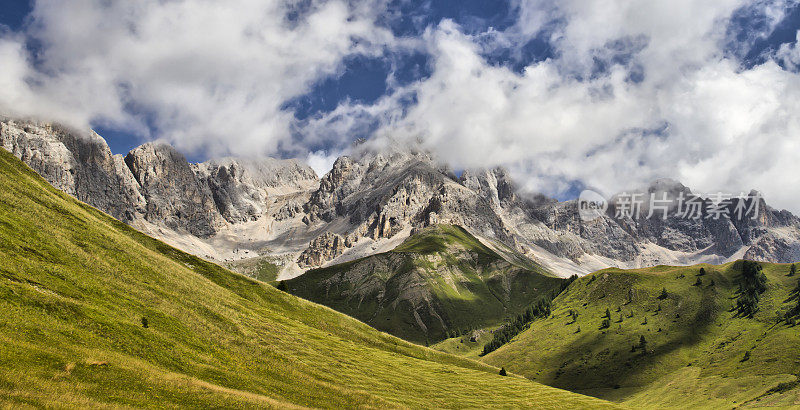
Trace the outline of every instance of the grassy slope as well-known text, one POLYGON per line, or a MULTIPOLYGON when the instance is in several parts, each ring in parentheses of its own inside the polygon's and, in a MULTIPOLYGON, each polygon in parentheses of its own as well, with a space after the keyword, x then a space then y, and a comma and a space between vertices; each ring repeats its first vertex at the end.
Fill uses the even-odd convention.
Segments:
POLYGON ((367 406, 457 407, 541 405, 551 407, 601 406, 604 402, 516 378, 497 376, 495 368, 428 350, 378 332, 357 321, 323 307, 302 300, 179 251, 139 233, 112 218, 55 190, 7 152, 0 150, 0 406, 113 406, 286 407, 290 403, 317 407, 367 406), (149 328, 142 327, 142 317, 148 318, 149 328))
POLYGON ((379 329, 409 340, 422 343, 445 339, 447 330, 462 330, 496 325, 507 317, 513 317, 529 306, 537 296, 558 287, 562 280, 553 276, 543 268, 521 256, 511 261, 486 246, 460 226, 440 225, 428 228, 410 237, 392 251, 329 267, 311 270, 287 283, 290 291, 297 295, 326 305, 364 321, 379 329), (424 315, 426 310, 408 300, 411 289, 420 284, 432 293, 430 304, 436 306, 442 321, 437 318, 427 321, 428 332, 424 332, 417 323, 414 314, 424 315), (376 290, 374 294, 362 295, 359 290, 369 287, 377 279, 384 294, 376 290), (400 257, 402 262, 385 262, 400 257), (465 258, 464 251, 472 255, 465 258))
POLYGON ((799 276, 787 277, 789 265, 763 264, 768 280, 768 290, 763 294, 759 312, 752 319, 737 317, 730 309, 735 305, 739 268, 732 263, 720 266, 702 265, 708 273, 701 277, 703 286, 694 286, 700 267, 658 267, 628 271, 609 269, 600 271, 576 281, 554 301, 554 312, 551 318, 538 320, 511 342, 485 357, 485 361, 547 384, 582 392, 640 407, 731 407, 754 399, 783 382, 787 393, 767 396, 761 403, 800 404, 795 382, 800 371, 800 330, 775 320, 779 312, 797 303, 793 291, 799 276), (641 334, 647 339, 649 353, 631 352, 632 345, 638 344, 641 334), (611 328, 604 330, 598 329, 606 309, 611 311, 611 328), (569 308, 579 312, 577 323, 569 324, 569 308), (665 300, 657 299, 663 287, 669 295, 665 300), (633 301, 627 304, 628 290, 633 287, 633 301), (751 351, 749 360, 743 361, 746 351, 751 351))
POLYGON ((272 282, 276 281, 280 271, 280 266, 277 265, 272 257, 268 256, 257 257, 232 261, 223 263, 223 266, 233 271, 263 282, 272 282))
POLYGON ((483 329, 476 332, 469 332, 464 335, 443 340, 431 346, 433 349, 451 354, 476 360, 480 360, 484 346, 490 342, 493 338, 492 330, 499 328, 497 326, 489 328, 483 329), (473 339, 473 333, 475 336, 473 339))

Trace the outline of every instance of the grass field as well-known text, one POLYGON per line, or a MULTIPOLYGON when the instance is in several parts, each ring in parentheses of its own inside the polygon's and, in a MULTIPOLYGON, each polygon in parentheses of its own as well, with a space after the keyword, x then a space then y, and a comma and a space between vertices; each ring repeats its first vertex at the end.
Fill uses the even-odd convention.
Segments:
POLYGON ((523 407, 578 408, 608 406, 607 402, 536 384, 522 378, 498 376, 496 368, 417 346, 377 331, 337 312, 305 301, 182 252, 139 233, 112 218, 55 190, 10 154, 0 149, 0 402, 0 407, 290 407, 295 405, 317 407, 523 407))
MULTIPOLYGON (((551 296, 564 281, 517 253, 513 258, 491 249, 461 227, 448 225, 439 225, 426 228, 415 234, 391 251, 328 267, 312 270, 287 282, 289 292, 307 299, 324 304, 363 321, 379 329, 408 340, 420 343, 435 343, 447 338, 451 332, 494 326, 509 317, 514 317, 543 295, 551 296)), ((503 253, 514 254, 510 249, 503 253)))
POLYGON ((496 351, 483 358, 487 363, 500 366, 546 384, 589 394, 640 408, 728 408, 741 405, 800 405, 798 378, 800 371, 800 329, 776 319, 797 303, 798 276, 788 277, 789 264, 762 264, 767 280, 767 289, 761 296, 759 310, 753 318, 741 317, 734 312, 741 273, 741 262, 718 266, 669 267, 665 266, 633 270, 606 269, 579 279, 555 300, 552 317, 535 320, 529 329, 496 351), (600 329, 607 309, 611 316, 608 328, 600 329), (639 348, 642 335, 647 343, 645 349, 639 348), (577 320, 570 315, 570 311, 577 312, 577 320), (705 275, 700 276, 700 268, 705 268, 705 275))
POLYGON ((274 258, 267 256, 260 256, 252 258, 225 262, 223 266, 233 271, 263 282, 273 282, 277 280, 281 268, 275 262, 274 258))

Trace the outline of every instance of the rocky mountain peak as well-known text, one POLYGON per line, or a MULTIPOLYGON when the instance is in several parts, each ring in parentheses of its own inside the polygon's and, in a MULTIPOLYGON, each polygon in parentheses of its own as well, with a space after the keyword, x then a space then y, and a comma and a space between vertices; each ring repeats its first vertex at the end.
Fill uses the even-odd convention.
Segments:
POLYGON ((147 210, 145 218, 151 222, 162 223, 170 229, 184 230, 201 237, 213 235, 220 224, 211 192, 208 186, 199 181, 184 156, 168 144, 160 143, 146 143, 130 151, 125 158, 125 162, 138 182, 147 201, 147 210))

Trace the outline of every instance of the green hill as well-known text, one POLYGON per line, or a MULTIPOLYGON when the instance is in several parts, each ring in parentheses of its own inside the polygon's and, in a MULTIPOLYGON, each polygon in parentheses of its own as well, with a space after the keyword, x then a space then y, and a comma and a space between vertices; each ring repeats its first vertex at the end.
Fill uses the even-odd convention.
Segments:
POLYGON ((0 407, 248 407, 290 407, 294 405, 320 407, 514 407, 521 406, 566 407, 605 406, 606 402, 533 383, 520 377, 499 377, 496 368, 432 351, 389 336, 332 310, 302 300, 169 247, 52 188, 13 156, 0 149, 0 376, 0 407))
POLYGON ((299 277, 286 282, 289 292, 307 299, 321 303, 368 323, 374 327, 410 341, 430 343, 444 339, 453 333, 499 324, 506 317, 516 316, 540 297, 552 298, 565 281, 554 276, 525 257, 502 245, 490 243, 491 248, 459 226, 439 225, 426 228, 411 236, 394 250, 345 263, 308 271, 299 277))
POLYGON ((720 266, 666 267, 632 270, 605 269, 577 280, 554 301, 551 318, 534 320, 529 329, 482 359, 488 363, 509 369, 539 382, 620 402, 639 408, 692 408, 699 407, 722 408, 740 405, 799 405, 798 375, 800 371, 800 328, 794 326, 795 319, 778 321, 798 305, 798 276, 789 276, 790 265, 763 264, 763 277, 760 272, 747 281, 743 271, 745 263, 741 261, 720 266), (751 319, 743 301, 758 298, 757 310, 751 319), (748 291, 753 284, 766 280, 762 293, 748 291), (604 324, 607 309, 611 320, 604 324))

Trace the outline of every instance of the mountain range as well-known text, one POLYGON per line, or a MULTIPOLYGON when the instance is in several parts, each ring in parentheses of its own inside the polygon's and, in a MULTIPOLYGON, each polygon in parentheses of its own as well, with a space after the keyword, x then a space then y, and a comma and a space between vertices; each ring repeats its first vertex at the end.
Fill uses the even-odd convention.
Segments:
MULTIPOLYGON (((304 270, 346 262, 393 249, 417 230, 440 223, 464 227, 472 235, 506 245, 559 276, 581 275, 607 267, 634 268, 668 264, 722 263, 742 258, 771 262, 788 262, 800 259, 800 220, 789 212, 772 209, 760 198, 758 219, 686 219, 671 214, 667 219, 616 217, 612 208, 593 221, 581 220, 577 200, 561 201, 521 191, 505 169, 464 170, 459 176, 424 150, 390 149, 381 152, 365 146, 355 146, 352 155, 338 158, 329 172, 321 177, 301 161, 266 158, 226 158, 193 164, 167 143, 146 143, 123 155, 113 154, 103 139, 94 132, 83 132, 52 124, 7 119, 0 121, 0 145, 25 162, 56 187, 165 242, 209 260, 222 262, 267 257, 276 265, 280 280, 299 276, 304 270)), ((691 193, 690 189, 672 180, 659 180, 637 192, 674 196, 691 193)))

